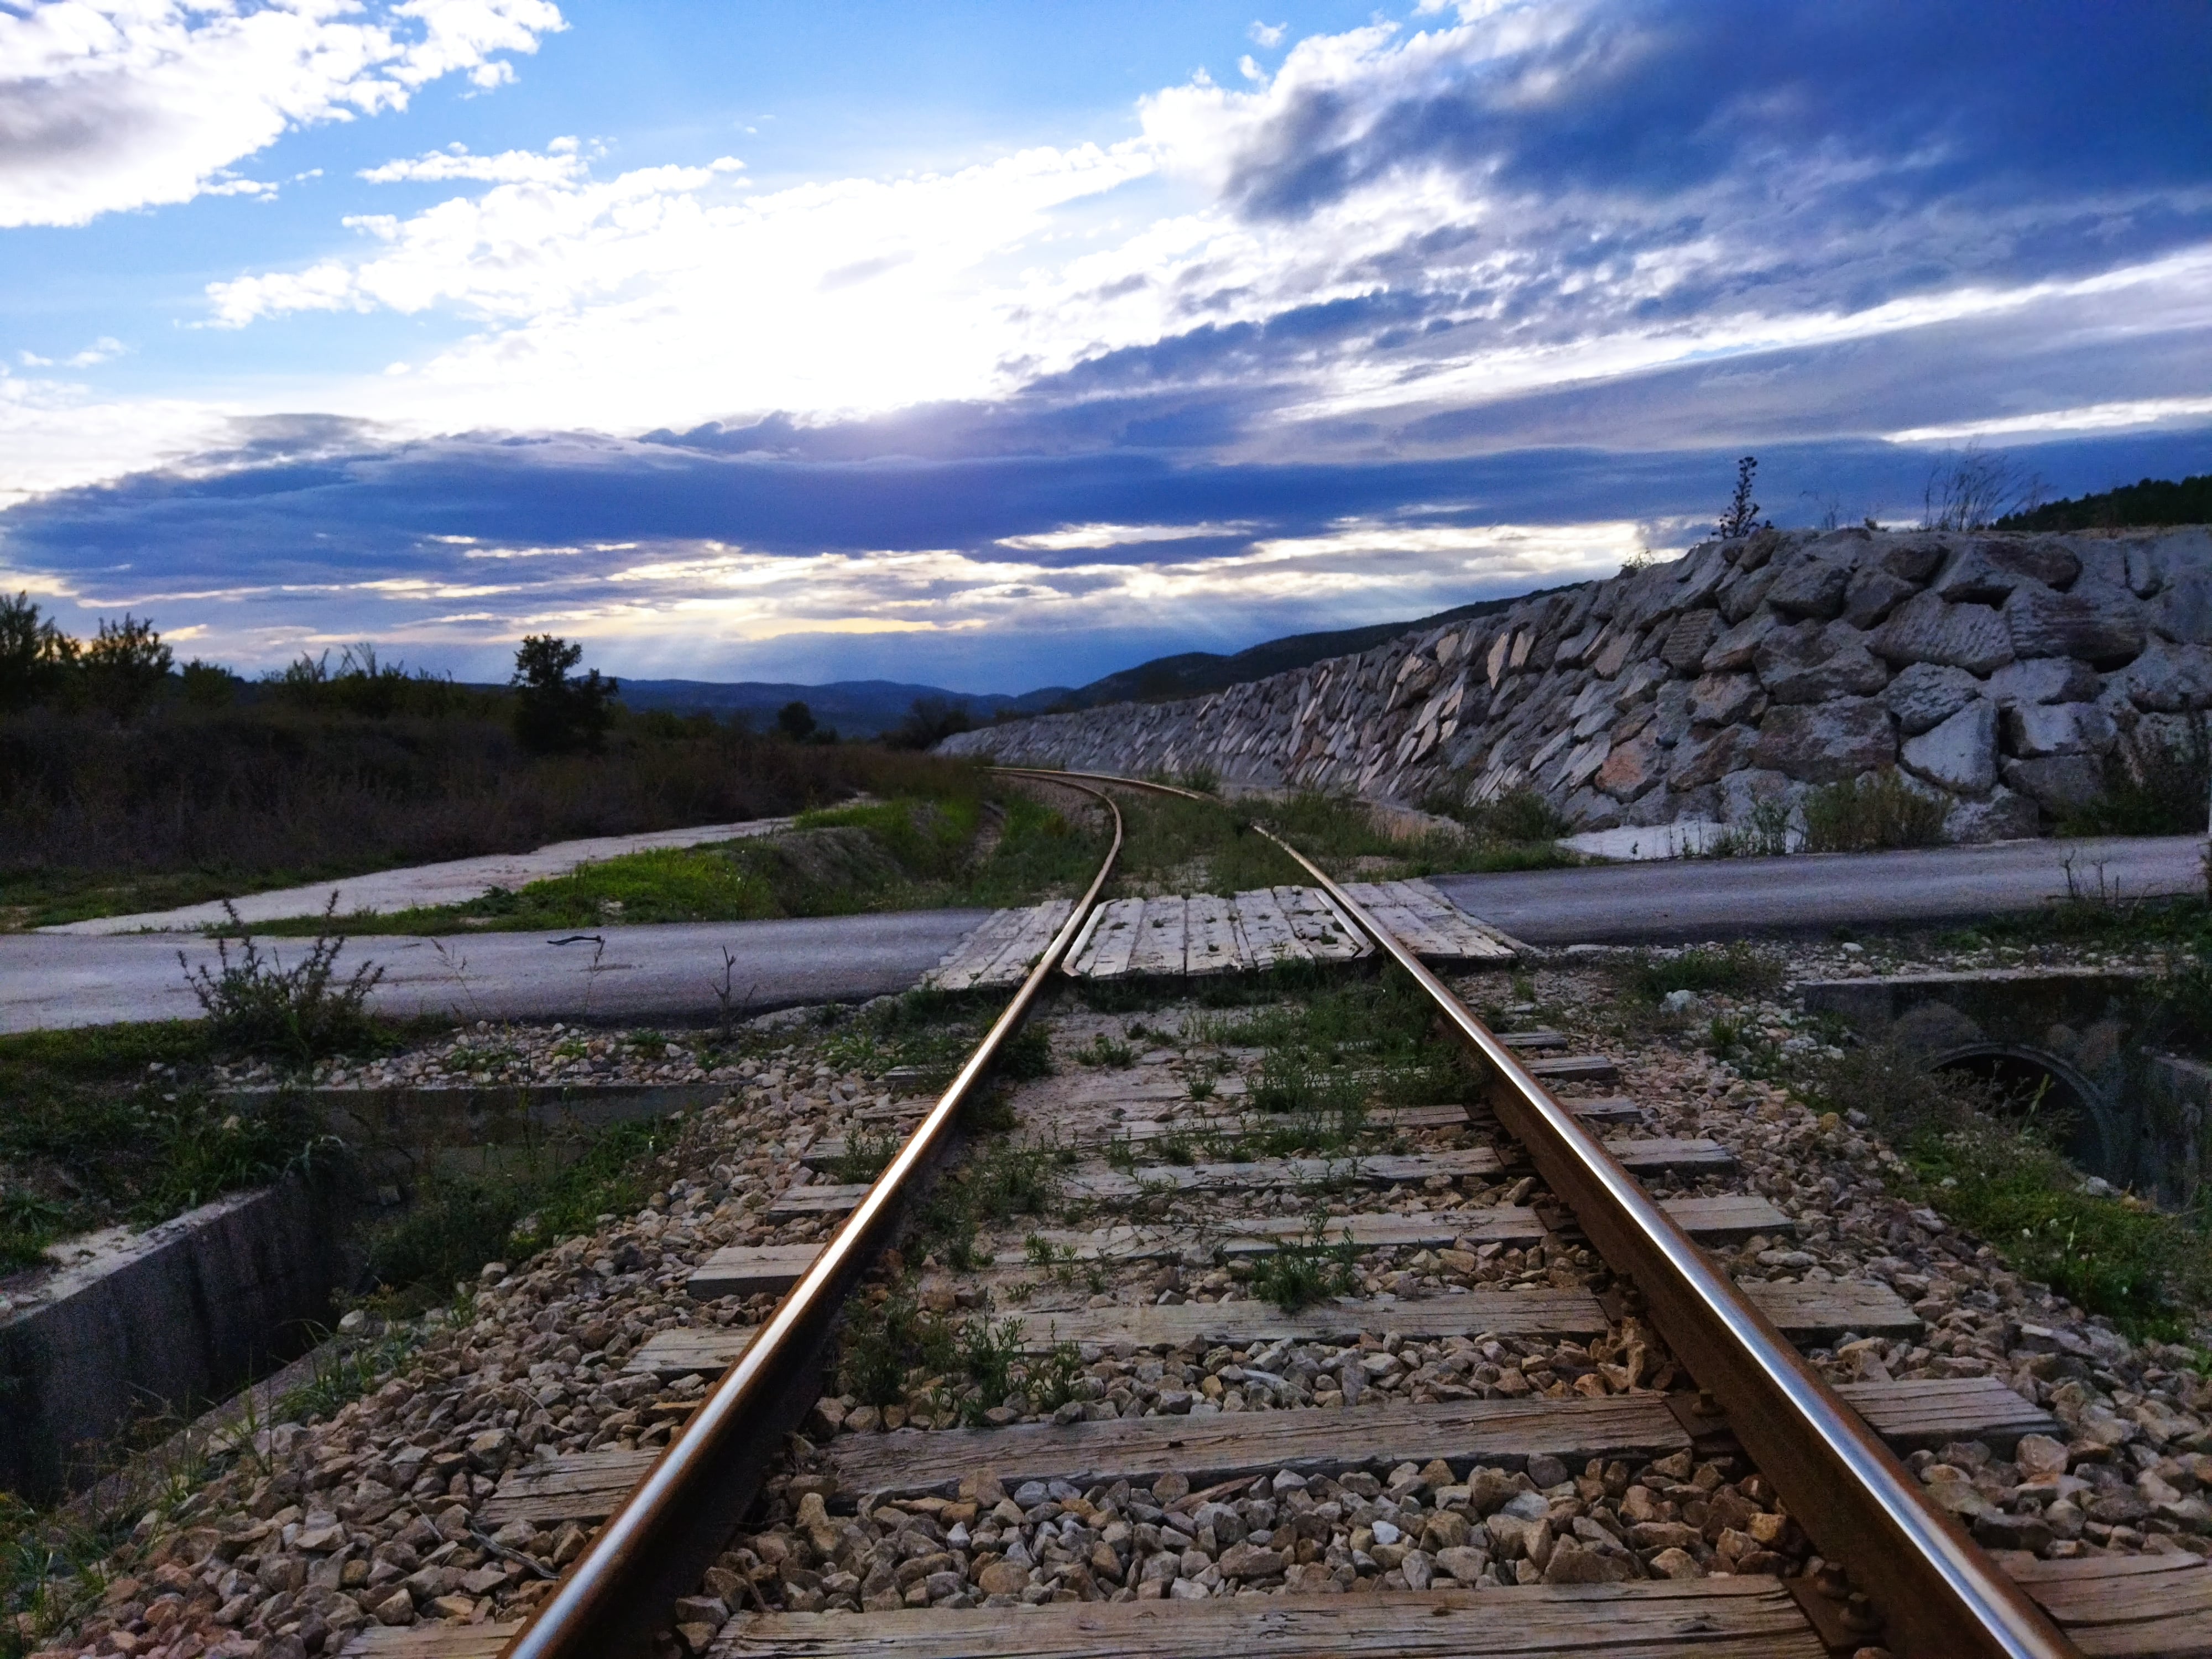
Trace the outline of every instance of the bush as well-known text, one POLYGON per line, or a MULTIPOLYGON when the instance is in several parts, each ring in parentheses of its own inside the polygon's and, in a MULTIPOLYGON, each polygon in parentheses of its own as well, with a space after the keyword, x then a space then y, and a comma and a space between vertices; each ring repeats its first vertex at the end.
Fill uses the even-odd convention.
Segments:
MULTIPOLYGON (((219 971, 192 966, 181 949, 177 954, 188 983, 208 1019, 211 1039, 219 1046, 251 1053, 275 1054, 304 1062, 331 1054, 356 1051, 376 1042, 378 1033, 365 1008, 367 996, 385 974, 382 966, 363 961, 343 986, 334 985, 336 961, 345 940, 325 931, 317 933, 304 960, 287 969, 272 952, 266 959, 228 900, 223 907, 232 929, 240 934, 240 955, 234 963, 228 938, 218 938, 219 971)), ((322 915, 326 930, 335 914, 337 896, 334 890, 322 915)))
POLYGON ((1941 845, 1947 805, 1941 799, 1913 788, 1893 769, 1811 790, 1802 801, 1805 823, 1804 852, 1856 851, 1941 845))

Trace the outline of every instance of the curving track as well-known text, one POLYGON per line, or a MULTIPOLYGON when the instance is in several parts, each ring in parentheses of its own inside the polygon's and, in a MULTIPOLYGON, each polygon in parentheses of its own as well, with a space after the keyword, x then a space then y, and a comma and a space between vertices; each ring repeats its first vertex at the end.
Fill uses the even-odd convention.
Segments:
MULTIPOLYGON (((1410 977, 1480 1065, 1490 1114, 1595 1254, 1553 1251, 1553 1292, 1462 1294, 1384 1307, 1340 1302, 1289 1316, 1249 1301, 1175 1307, 1131 1286, 1058 1316, 1050 1331, 1126 1357, 1225 1342, 1242 1353, 1324 1343, 1356 1360, 1409 1343, 1494 1330, 1583 1331, 1594 1353, 1626 1328, 1655 1329, 1686 1376, 1664 1397, 1645 1390, 1472 1403, 1455 1412, 1346 1411, 1359 1378, 1320 1372, 1314 1406, 1240 1416, 1071 1415, 1022 1428, 846 1438, 799 1509, 823 1561, 868 1565, 868 1613, 817 1613, 822 1591, 788 1574, 790 1601, 686 1631, 720 1659, 799 1651, 836 1659, 1013 1652, 1057 1656, 1340 1652, 1814 1656, 1880 1646, 1911 1656, 2212 1652, 2212 1570, 2127 1579, 2042 1574, 2023 1588, 1931 1504, 1891 1449, 1905 1406, 1863 1390, 1849 1402, 1800 1358, 1783 1328, 1820 1320, 1737 1289, 1695 1241, 1717 1212, 1655 1199, 1638 1179, 1658 1143, 1601 1140, 1576 1102, 1558 1097, 1408 948, 1296 848, 1279 843, 1410 977), (1615 1492, 1634 1465, 1679 1469, 1729 1439, 1757 1472, 1737 1484, 1745 1524, 1763 1539, 1808 1538, 1784 1565, 1819 1551, 1819 1573, 1552 1583, 1508 1559, 1534 1521, 1496 1510, 1489 1539, 1521 1588, 1455 1588, 1427 1568, 1375 1595, 1166 1596, 1177 1578, 1237 1561, 1260 1583, 1306 1586, 1335 1563, 1340 1588, 1374 1588, 1342 1571, 1360 1536, 1306 1498, 1305 1474, 1426 1462, 1418 1480, 1392 1480, 1415 1518, 1467 1503, 1471 1465, 1523 1468, 1553 1447, 1590 1458, 1582 1492, 1615 1492), (1179 1530, 1219 1504, 1192 1499, 1247 1489, 1279 1520, 1261 1547, 1179 1530), (1034 1468, 1061 1500, 1013 1504, 995 1476, 1034 1468), (1047 1594, 1011 1592, 1027 1568, 1058 1559, 1047 1594), (861 1513, 842 1528, 821 1500, 854 1497, 861 1513), (1591 1291, 1611 1284, 1613 1311, 1593 1322, 1591 1291), (1188 1539, 1180 1567, 1146 1564, 1188 1539), (1584 1280, 1562 1284, 1559 1261, 1584 1263, 1584 1280)), ((779 1551, 742 1530, 795 1429, 815 1404, 839 1313, 955 1143, 962 1109, 1041 994, 1106 885, 1122 835, 1109 788, 1168 788, 1088 775, 1026 775, 1095 798, 1113 818, 1114 850, 1010 1004, 841 1227, 806 1260, 795 1284, 526 1622, 368 1631, 349 1653, 562 1659, 672 1649, 671 1629, 703 1606, 700 1586, 732 1585, 779 1551)), ((1129 1255, 1149 1226, 1173 1232, 1176 1205, 1218 1206, 1252 1251, 1280 1243, 1279 1199, 1214 1197, 1266 1187, 1262 1165, 1189 1164, 1139 1180, 1086 1176, 1129 1255)), ((1367 1177, 1446 1188, 1516 1156, 1476 1147, 1372 1160, 1367 1177)), ((1369 1240, 1417 1237, 1425 1216, 1401 1206, 1341 1218, 1369 1240)), ((1960 1391, 1958 1425, 1919 1423, 1920 1443, 1973 1437, 1988 1396, 1960 1391)), ((563 1474, 574 1484, 635 1479, 643 1453, 563 1474)), ((1471 1236, 1531 1212, 1504 1206, 1446 1226, 1471 1236)), ((1465 1522, 1437 1522, 1420 1540, 1468 1536, 1465 1522)), ((1361 1510, 1351 1482, 1334 1496, 1361 1510)))

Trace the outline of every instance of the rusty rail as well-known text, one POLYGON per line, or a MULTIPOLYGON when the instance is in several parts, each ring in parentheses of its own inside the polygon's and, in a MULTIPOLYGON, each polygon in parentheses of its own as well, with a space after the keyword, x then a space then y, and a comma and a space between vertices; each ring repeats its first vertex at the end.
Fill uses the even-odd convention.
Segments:
POLYGON ((756 1498, 769 1465, 817 1395, 821 1364, 845 1297, 896 1234, 910 1188, 947 1144, 959 1108, 1023 1018, 1102 892, 1122 844, 1121 814, 1109 796, 1086 784, 1055 777, 1053 781, 1097 798, 1112 818, 1113 842, 1084 897, 940 1098, 804 1276, 784 1297, 744 1353, 707 1394, 700 1407, 550 1595, 501 1650, 501 1659, 607 1659, 647 1651, 674 1599, 692 1592, 756 1498))

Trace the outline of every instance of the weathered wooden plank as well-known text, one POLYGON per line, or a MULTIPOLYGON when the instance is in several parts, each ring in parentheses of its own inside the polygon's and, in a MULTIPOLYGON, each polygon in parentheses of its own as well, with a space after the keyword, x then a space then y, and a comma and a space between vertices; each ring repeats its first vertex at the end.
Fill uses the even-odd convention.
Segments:
POLYGON ((1137 930, 1143 915, 1145 902, 1140 897, 1115 900, 1102 907, 1097 923, 1079 958, 1070 962, 1066 970, 1075 977, 1117 978, 1128 971, 1131 957, 1137 943, 1137 930))
POLYGON ((669 1381, 694 1373, 716 1374, 739 1358, 758 1332, 757 1327, 706 1325, 672 1328, 653 1335, 633 1352, 623 1368, 627 1374, 655 1376, 669 1381))
POLYGON ((1608 1137, 1603 1143, 1607 1150, 1627 1170, 1639 1173, 1653 1173, 1668 1170, 1698 1171, 1724 1170, 1734 1167, 1734 1155, 1722 1144, 1703 1137, 1642 1136, 1638 1137, 1608 1137))
MULTIPOLYGON (((1185 1222, 1169 1225, 1119 1225, 1096 1230, 1048 1229, 1030 1235, 1050 1248, 1056 1260, 1074 1262, 1182 1259, 1194 1261, 1264 1255, 1279 1249, 1284 1241, 1307 1237, 1312 1226, 1310 1217, 1238 1218, 1215 1228, 1198 1229, 1185 1222)), ((1348 1234, 1358 1249, 1449 1247, 1462 1237, 1474 1243, 1522 1244, 1541 1239, 1547 1231, 1540 1215, 1528 1206, 1498 1206, 1483 1210, 1413 1213, 1360 1212, 1328 1217, 1322 1233, 1333 1244, 1348 1234)))
POLYGON ((1451 942, 1432 929, 1425 919, 1407 909, 1389 884, 1348 882, 1340 884, 1347 896, 1367 911, 1377 925, 1394 935, 1418 955, 1436 957, 1449 954, 1451 942))
POLYGON ((521 1620, 487 1621, 482 1624, 422 1624, 406 1626, 369 1625, 355 1632, 339 1651, 345 1659, 495 1659, 520 1627, 521 1620))
POLYGON ((1127 970, 1130 975, 1180 975, 1185 971, 1188 901, 1181 896, 1165 895, 1146 898, 1127 970))
POLYGON ((1998 1563, 2044 1607, 2085 1653, 2103 1659, 2197 1659, 2212 1653, 2212 1566, 2191 1554, 2095 1555, 2047 1562, 2021 1553, 2000 1552, 1998 1563))
POLYGON ((611 1446, 594 1451, 559 1455, 514 1468, 501 1479, 495 1492, 479 1504, 474 1519, 479 1527, 489 1531, 516 1519, 544 1523, 568 1520, 597 1521, 610 1516, 661 1455, 659 1449, 628 1450, 611 1446))
POLYGON ((1535 1052, 1564 1050, 1568 1045, 1568 1039, 1561 1033, 1547 1028, 1533 1028, 1528 1030, 1494 1033, 1501 1042, 1514 1049, 1535 1052))
POLYGON ((773 1200, 763 1214, 771 1221, 794 1219, 802 1217, 846 1213, 856 1207, 872 1183, 844 1183, 817 1182, 789 1188, 773 1200))
POLYGON ((1559 1102, 1579 1119, 1605 1124, 1639 1123, 1644 1121, 1644 1112, 1634 1100, 1623 1097, 1607 1097, 1594 1099, 1565 1098, 1559 1102))
POLYGON ((1825 1649, 1778 1579, 1749 1576, 1590 1586, 1437 1590, 1361 1595, 1294 1595, 1049 1605, 1014 1613, 991 1607, 927 1614, 751 1614, 732 1621, 708 1650, 714 1659, 1337 1659, 1362 1653, 1408 1659, 1588 1659, 1594 1653, 1644 1659, 1825 1659, 1825 1649))
POLYGON ((1362 1334, 1394 1332, 1423 1340, 1486 1334, 1577 1336, 1604 1330, 1607 1316, 1586 1291, 1541 1289, 1526 1291, 1476 1291, 1413 1301, 1355 1300, 1311 1306, 1290 1314, 1268 1303, 1253 1301, 1071 1310, 1044 1314, 1010 1310, 1005 1317, 1022 1322, 1018 1337, 1027 1352, 1048 1352, 1059 1341, 1173 1348, 1194 1342, 1236 1346, 1286 1339, 1348 1344, 1362 1334))
POLYGON ((1427 921, 1432 930, 1453 941, 1457 959, 1471 961, 1504 961, 1513 959, 1517 953, 1500 933, 1461 909, 1427 880, 1414 879, 1392 884, 1405 907, 1427 921))
POLYGON ((2032 1433, 2057 1435, 2057 1420, 1994 1376, 1841 1384, 1838 1391, 1889 1443, 1901 1450, 1936 1447, 1953 1441, 1979 1440, 1990 1444, 2002 1455, 2008 1453, 2022 1435, 2032 1433))
POLYGON ((1497 1174, 1504 1165, 1489 1148, 1469 1148, 1425 1154, 1352 1156, 1144 1166, 1129 1174, 1114 1170, 1097 1170, 1064 1177, 1060 1189, 1069 1198, 1115 1201, 1159 1192, 1252 1190, 1334 1182, 1364 1185, 1383 1185, 1424 1180, 1431 1175, 1487 1176, 1497 1174))
POLYGON ((1255 969, 1265 969, 1281 960, 1310 960, 1310 953, 1294 933, 1273 890, 1263 889, 1237 894, 1231 902, 1232 918, 1244 957, 1255 969))
POLYGON ((1212 895, 1194 895, 1187 901, 1184 971, 1192 975, 1243 970, 1253 965, 1240 946, 1228 900, 1212 895))
POLYGON ((1533 1077, 1547 1083, 1591 1085, 1617 1084, 1620 1078, 1617 1063, 1604 1055, 1585 1054, 1578 1055, 1534 1056, 1522 1062, 1523 1068, 1533 1077))
POLYGON ((718 1250, 687 1279, 687 1292, 698 1299, 781 1292, 802 1276, 820 1253, 819 1243, 763 1246, 728 1246, 718 1250))
MULTIPOLYGON (((1044 1229, 1033 1232, 1060 1261, 1078 1262, 1168 1259, 1198 1261, 1267 1254, 1310 1231, 1310 1218, 1280 1217, 1235 1220, 1220 1231, 1194 1231, 1191 1224, 1115 1226, 1096 1230, 1044 1229)), ((1358 1248, 1444 1248, 1461 1241, 1519 1245, 1541 1239, 1547 1230, 1535 1210, 1526 1206, 1500 1205, 1478 1210, 1414 1212, 1358 1212, 1329 1218, 1323 1231, 1328 1243, 1338 1242, 1348 1228, 1358 1248)), ((726 1246, 686 1281, 694 1297, 781 1291, 796 1281, 818 1254, 818 1243, 764 1247, 726 1246)), ((1715 1243, 1762 1233, 1787 1234, 1796 1226, 1792 1219, 1757 1196, 1724 1195, 1667 1200, 1662 1206, 1692 1237, 1715 1243)))
POLYGON ((1064 1480, 1079 1486, 1122 1479, 1147 1480, 1179 1470, 1196 1486, 1290 1468, 1310 1474, 1443 1459, 1462 1476, 1475 1464, 1519 1469, 1530 1456, 1548 1454, 1579 1465, 1591 1457, 1663 1456, 1691 1443, 1662 1395, 1650 1394, 1595 1399, 1455 1401, 1420 1404, 1394 1400, 1374 1407, 1141 1418, 1066 1425, 1017 1425, 1000 1430, 943 1430, 921 1436, 842 1435, 827 1447, 828 1468, 845 1498, 865 1494, 951 1494, 962 1480, 987 1468, 1010 1489, 1021 1481, 1064 1480))
POLYGON ((975 983, 975 976, 999 956, 1020 927, 1024 913, 1018 909, 1009 908, 995 911, 952 951, 923 981, 946 989, 967 989, 975 983))
MULTIPOLYGON (((1403 1184, 1441 1175, 1451 1178, 1493 1176, 1505 1167, 1504 1160, 1489 1148, 1479 1147, 1411 1154, 1383 1154, 1141 1166, 1132 1171, 1092 1170, 1066 1176, 1060 1188, 1066 1196, 1099 1201, 1119 1200, 1164 1192, 1255 1190, 1328 1182, 1368 1185, 1403 1184)), ((1733 1167, 1733 1156, 1717 1142, 1698 1138, 1647 1137, 1607 1140, 1606 1146, 1627 1170, 1642 1174, 1673 1170, 1720 1170, 1733 1167)))
MULTIPOLYGON (((1269 1304, 1252 1302, 1069 1310, 1024 1316, 1023 1341, 1042 1350, 1060 1340, 1177 1346, 1191 1340, 1243 1346, 1255 1340, 1351 1341, 1362 1331, 1428 1340, 1491 1333, 1572 1335, 1602 1328, 1602 1310, 1582 1291, 1538 1290, 1524 1291, 1476 1291, 1392 1302, 1361 1299, 1285 1313, 1269 1304)), ((1802 1340, 1845 1329, 1904 1334, 1920 1324, 1884 1285, 1746 1286, 1747 1297, 1795 1340, 1802 1340), (1795 1293, 1806 1291, 1840 1291, 1826 1298, 1795 1293)))
MULTIPOLYGON (((1519 1469, 1529 1456, 1548 1453, 1577 1464, 1591 1457, 1664 1455, 1689 1442, 1661 1395, 1645 1394, 1586 1399, 1416 1402, 1390 1400, 1352 1409, 1310 1407, 1191 1417, 1177 1415, 914 1435, 840 1437, 825 1449, 840 1496, 950 1493, 967 1477, 987 1468, 1008 1486, 1030 1480, 1066 1480, 1079 1486, 1120 1479, 1146 1480, 1177 1469, 1199 1486, 1291 1468, 1310 1474, 1443 1458, 1461 1475, 1473 1464, 1519 1469)), ((2011 1392, 1990 1378, 1845 1384, 1840 1393, 1900 1453, 1929 1443, 1938 1414, 1947 1417, 1941 1438, 2009 1439, 2049 1428, 2051 1419, 2029 1407, 2024 1418, 1993 1396, 2011 1392)), ((517 1518, 542 1524, 605 1519, 657 1460, 659 1451, 610 1448, 541 1460, 509 1473, 477 1511, 477 1525, 490 1530, 517 1518)), ((2130 1572, 2157 1571, 2171 1557, 2112 1557, 2045 1565, 2071 1570, 2056 1581, 2080 1620, 2094 1623, 2131 1607, 2119 1569, 2094 1570, 2100 1560, 2143 1564, 2130 1572)), ((2197 1580, 2192 1593, 2203 1598, 2209 1583, 2197 1580)))
POLYGON ((1457 908, 1443 895, 1424 880, 1343 884, 1346 892, 1419 955, 1438 959, 1498 961, 1511 960, 1516 953, 1496 933, 1457 908))
POLYGON ((1796 1232, 1797 1223, 1763 1198, 1754 1195, 1726 1194, 1663 1200, 1662 1207, 1693 1237, 1711 1242, 1747 1237, 1755 1234, 1788 1235, 1796 1232))
POLYGON ((1272 890, 1292 932, 1314 960, 1346 960, 1365 955, 1374 947, 1317 890, 1292 886, 1279 886, 1272 890))
POLYGON ((1909 1334, 1922 1328, 1922 1322, 1887 1285, 1866 1281, 1845 1280, 1829 1283, 1747 1284, 1739 1287, 1771 1320, 1800 1342, 1829 1342, 1848 1331, 1859 1336, 1909 1334))
POLYGON ((1073 900, 1047 901, 1017 914, 1022 918, 1013 934, 990 963, 977 973, 974 983, 979 986, 1013 985, 1026 976, 1073 909, 1073 900))
MULTIPOLYGON (((1580 1290, 1477 1291, 1405 1301, 1356 1299, 1286 1313, 1269 1304, 1251 1301, 1009 1314, 1021 1322, 1021 1339, 1029 1352, 1044 1352, 1060 1340, 1175 1347, 1193 1341, 1239 1345, 1284 1339, 1343 1343, 1365 1332, 1426 1340, 1490 1334, 1587 1336, 1605 1331, 1607 1318, 1593 1297, 1580 1290)), ((1823 1285, 1746 1285, 1747 1297, 1795 1340, 1829 1340, 1840 1331, 1905 1335, 1921 1324, 1885 1285, 1853 1283, 1823 1285)), ((694 1372, 716 1373, 735 1359, 752 1339, 752 1328, 700 1326, 659 1332, 631 1356, 625 1370, 672 1378, 694 1372)))

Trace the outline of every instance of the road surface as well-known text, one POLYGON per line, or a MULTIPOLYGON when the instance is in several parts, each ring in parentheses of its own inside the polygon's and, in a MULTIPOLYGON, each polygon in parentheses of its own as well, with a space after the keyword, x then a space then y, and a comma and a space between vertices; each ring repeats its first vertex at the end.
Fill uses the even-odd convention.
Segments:
POLYGON ((1551 871, 1431 877, 1431 884, 1471 914, 1534 945, 1558 946, 1576 943, 1669 942, 1952 921, 2028 910, 2069 892, 2069 860, 2078 887, 2132 897, 2205 890, 2205 836, 2022 842, 1854 854, 1801 854, 1753 860, 1689 860, 1595 866, 1551 871))
MULTIPOLYGON (((239 896, 230 902, 240 921, 249 923, 319 915, 336 891, 339 915, 465 903, 497 886, 517 890, 530 883, 567 874, 583 864, 656 848, 689 847, 777 833, 794 822, 788 817, 558 842, 526 853, 495 854, 381 872, 239 896)), ((37 930, 58 934, 107 934, 161 931, 189 932, 222 925, 226 918, 222 901, 157 911, 92 919, 37 930)))
MULTIPOLYGON (((855 1000, 908 989, 991 912, 978 908, 774 921, 608 927, 580 937, 543 933, 483 933, 437 939, 394 934, 349 941, 338 966, 341 979, 363 959, 386 967, 372 1006, 390 1015, 447 1014, 464 1018, 532 1018, 617 1021, 651 1018, 701 1021, 716 1017, 726 946, 736 959, 727 972, 733 1006, 752 1012, 801 1004, 855 1000)), ((147 934, 93 936, 29 933, 0 936, 0 1032, 198 1016, 177 955, 181 948, 192 963, 216 963, 215 945, 198 936, 147 934)), ((306 954, 309 940, 284 939, 261 942, 289 963, 306 954)))
MULTIPOLYGON (((1678 941, 1948 921, 2030 909, 2067 893, 2069 857, 2078 886, 2132 896, 2205 890, 2202 836, 2100 841, 2037 842, 1886 853, 1590 866, 1570 870, 1431 878, 1462 908, 1534 945, 1678 941)), ((728 973, 733 1006, 750 1012, 908 989, 990 913, 963 909, 768 921, 608 927, 559 945, 552 934, 477 933, 442 939, 377 935, 348 944, 341 969, 364 958, 387 967, 374 1004, 386 1012, 492 1018, 706 1020, 715 1016, 726 945, 737 959, 728 973)), ((0 935, 0 1032, 198 1014, 176 957, 180 945, 194 963, 214 961, 213 945, 194 935, 0 935)), ((307 949, 307 940, 272 941, 286 961, 307 949)))

